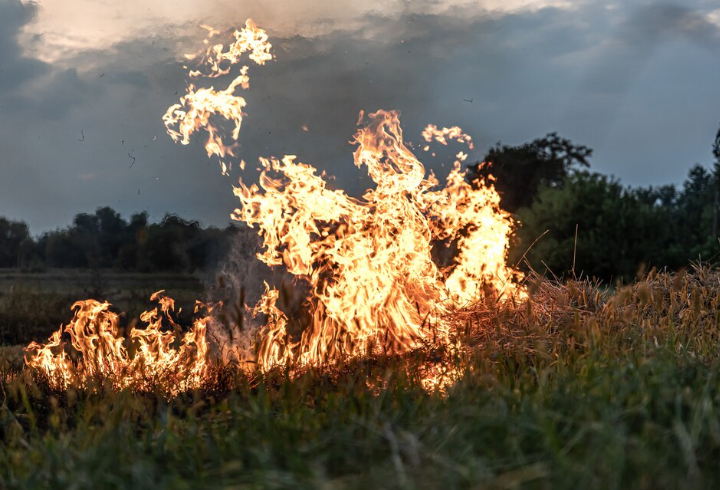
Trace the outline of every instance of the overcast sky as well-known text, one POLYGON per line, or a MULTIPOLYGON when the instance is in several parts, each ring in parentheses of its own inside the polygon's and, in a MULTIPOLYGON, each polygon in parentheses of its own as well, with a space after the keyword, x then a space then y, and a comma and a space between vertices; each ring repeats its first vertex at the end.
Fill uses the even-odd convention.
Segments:
MULTIPOLYGON (((75 214, 109 204, 125 216, 145 209, 155 221, 168 212, 222 226, 236 204, 230 188, 241 174, 221 177, 216 161, 207 160, 201 144, 175 145, 166 134, 161 115, 183 93, 186 81, 179 57, 202 46, 203 22, 223 30, 242 26, 249 16, 270 33, 277 59, 264 66, 251 66, 249 90, 242 92, 247 102, 239 155, 252 166, 257 156, 292 154, 337 177, 334 184, 357 194, 368 182, 352 164, 350 141, 359 110, 400 109, 407 141, 419 141, 420 130, 426 125, 461 126, 476 140, 475 160, 497 141, 516 145, 553 131, 594 149, 593 168, 633 185, 680 183, 693 163, 712 164, 711 145, 720 122, 720 2, 707 0, 667 3, 626 0, 617 2, 524 0, 452 1, 329 1, 123 0, 45 0, 34 4, 0 0, 0 215, 27 221, 34 233, 69 224, 75 214)), ((421 156, 425 164, 442 176, 444 160, 421 156)), ((251 169, 242 179, 255 178, 251 169)))

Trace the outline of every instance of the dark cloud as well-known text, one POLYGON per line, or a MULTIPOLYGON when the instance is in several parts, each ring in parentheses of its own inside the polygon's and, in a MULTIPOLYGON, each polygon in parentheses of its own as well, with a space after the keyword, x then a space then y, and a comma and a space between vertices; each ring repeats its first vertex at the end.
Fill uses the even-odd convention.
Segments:
MULTIPOLYGON (((706 159, 720 113, 716 90, 720 82, 720 64, 716 63, 717 29, 704 15, 690 9, 670 6, 627 8, 612 12, 597 4, 570 10, 555 8, 492 15, 465 10, 432 16, 416 5, 393 17, 374 15, 361 19, 354 30, 338 30, 316 36, 273 38, 277 60, 264 66, 250 66, 250 89, 242 94, 248 102, 240 138, 240 155, 249 165, 242 178, 252 181, 257 156, 292 154, 336 177, 332 184, 358 195, 369 183, 362 170, 353 167, 350 142, 359 110, 400 109, 407 141, 418 142, 421 129, 428 123, 463 126, 477 141, 476 159, 494 142, 520 143, 556 130, 573 140, 595 148, 594 167, 633 183, 659 183, 682 180, 689 164, 706 159)), ((156 220, 167 212, 222 225, 236 204, 230 189, 235 181, 219 176, 217 162, 207 160, 200 139, 185 147, 171 143, 160 117, 183 92, 186 80, 181 64, 172 57, 177 45, 198 43, 188 26, 186 39, 176 35, 179 29, 159 31, 152 37, 131 41, 74 59, 74 69, 44 66, 24 79, 33 81, 34 92, 0 87, 7 113, 0 112, 0 145, 5 151, 0 190, 0 213, 28 220, 35 232, 69 222, 73 214, 109 204, 126 214, 147 209, 156 220)), ((450 160, 447 151, 434 159, 419 151, 425 164, 443 176, 450 160)), ((16 36, 27 17, 19 17, 8 41, 16 63, 22 63, 16 36)), ((223 87, 230 80, 213 80, 212 85, 223 87)))
MULTIPOLYGON (((706 83, 717 83, 718 70, 714 67, 720 66, 720 26, 711 22, 708 15, 689 7, 670 4, 642 4, 622 12, 617 26, 608 25, 600 47, 589 62, 583 79, 574 90, 563 121, 564 126, 586 126, 591 113, 595 145, 628 149, 626 158, 630 162, 631 156, 642 158, 638 148, 645 148, 644 160, 658 162, 662 167, 630 176, 632 183, 641 184, 659 173, 669 174, 668 167, 672 167, 671 159, 676 157, 675 168, 685 169, 692 160, 701 161, 699 155, 706 153, 707 143, 701 148, 704 152, 686 152, 687 142, 665 157, 669 161, 663 164, 657 140, 665 132, 674 131, 675 135, 664 135, 672 139, 690 130, 707 138, 717 120, 710 124, 707 115, 715 110, 716 118, 720 119, 719 107, 714 96, 702 101, 703 93, 707 93, 706 83), (644 103, 642 121, 638 121, 637 114, 632 115, 639 124, 633 131, 627 125, 628 110, 636 111, 644 103), (690 106, 698 103, 710 105, 693 116, 690 106), (682 101, 683 107, 673 107, 675 101, 682 101), (634 136, 634 144, 628 141, 634 136), (707 126, 702 130, 699 123, 707 126)), ((676 181, 680 175, 676 172, 674 176, 676 181)), ((649 183, 659 184, 658 179, 649 183)), ((614 148, 611 152, 620 155, 614 148)))
POLYGON ((18 41, 18 35, 22 27, 31 21, 36 12, 36 7, 33 3, 24 4, 19 0, 1 0, 0 5, 0 94, 6 97, 23 84, 48 71, 49 67, 43 62, 23 56, 18 41))
MULTIPOLYGON (((134 86, 141 89, 145 89, 149 87, 150 83, 146 74, 140 71, 134 70, 136 71, 129 71, 112 73, 107 76, 107 82, 114 84, 126 84, 134 86)), ((98 77, 101 78, 107 74, 103 73, 98 77)))
POLYGON ((720 26, 710 21, 709 17, 688 7, 672 4, 660 4, 641 7, 631 14, 619 29, 619 41, 640 51, 655 49, 661 42, 681 38, 709 49, 717 49, 720 42, 720 26))
POLYGON ((92 92, 92 87, 80 78, 76 68, 58 69, 49 64, 27 56, 19 42, 19 36, 24 26, 32 21, 37 12, 36 3, 23 3, 18 0, 0 0, 0 104, 5 111, 17 117, 18 113, 25 113, 36 118, 46 118, 58 120, 65 116, 72 107, 77 105, 92 92))
POLYGON ((605 48, 599 54, 588 73, 588 86, 594 90, 610 93, 623 93, 631 82, 639 76, 645 65, 657 51, 662 49, 669 43, 681 41, 689 43, 693 47, 705 50, 720 56, 720 27, 709 20, 707 16, 685 7, 669 5, 652 5, 638 8, 626 17, 617 28, 613 29, 605 44, 605 48))

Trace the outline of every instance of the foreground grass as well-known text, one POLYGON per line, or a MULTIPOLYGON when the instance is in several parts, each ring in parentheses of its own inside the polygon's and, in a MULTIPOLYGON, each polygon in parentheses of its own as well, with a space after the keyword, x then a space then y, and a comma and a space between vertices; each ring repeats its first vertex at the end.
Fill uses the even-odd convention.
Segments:
POLYGON ((540 280, 532 286, 529 304, 476 308, 457 316, 458 332, 467 348, 457 353, 420 352, 401 358, 378 358, 352 362, 332 370, 307 372, 291 380, 281 372, 262 379, 246 379, 232 370, 218 371, 216 380, 205 389, 168 401, 159 396, 128 393, 51 393, 25 372, 2 384, 0 419, 0 488, 629 488, 717 487, 720 482, 720 328, 720 274, 701 268, 693 274, 656 275, 605 297, 590 284, 571 282, 564 286, 540 280), (427 393, 420 384, 424 368, 461 365, 461 378, 442 393, 427 393))

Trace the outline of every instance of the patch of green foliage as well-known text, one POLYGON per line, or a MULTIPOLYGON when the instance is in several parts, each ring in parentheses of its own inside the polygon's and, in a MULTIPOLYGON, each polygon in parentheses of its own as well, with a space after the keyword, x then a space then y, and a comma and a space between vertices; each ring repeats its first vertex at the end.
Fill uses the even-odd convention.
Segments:
POLYGON ((564 284, 533 278, 529 302, 476 306, 456 315, 457 334, 464 348, 454 353, 428 350, 405 355, 355 360, 291 376, 281 371, 261 377, 244 376, 232 367, 218 368, 204 389, 168 400, 158 395, 127 392, 53 392, 29 371, 15 372, 9 353, 5 361, 0 414, 0 487, 8 488, 430 488, 712 488, 720 483, 720 390, 719 369, 720 272, 698 267, 692 274, 654 274, 610 294, 587 282, 571 281, 564 284), (427 393, 419 383, 426 366, 460 366, 463 375, 443 392, 427 393))
POLYGON ((697 164, 692 167, 681 186, 673 185, 630 187, 611 177, 588 170, 592 150, 552 133, 519 146, 497 145, 489 150, 482 163, 469 166, 468 180, 495 178, 494 185, 501 198, 500 206, 514 215, 519 223, 510 251, 510 262, 528 270, 548 270, 562 277, 568 271, 585 274, 612 284, 618 279, 627 282, 634 280, 638 271, 653 268, 682 269, 691 260, 713 261, 720 255, 720 135, 719 129, 712 148, 714 163, 710 168, 697 164))

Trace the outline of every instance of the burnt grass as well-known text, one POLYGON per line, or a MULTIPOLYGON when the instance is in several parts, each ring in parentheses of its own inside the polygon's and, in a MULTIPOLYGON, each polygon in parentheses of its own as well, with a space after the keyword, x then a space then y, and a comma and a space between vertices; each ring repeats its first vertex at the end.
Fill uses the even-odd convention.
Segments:
POLYGON ((215 367, 206 387, 169 399, 160 393, 114 392, 99 384, 90 390, 52 391, 44 380, 17 365, 18 349, 4 349, 0 355, 0 488, 523 488, 704 488, 720 486, 720 270, 698 266, 688 273, 653 273, 634 283, 609 291, 585 280, 559 282, 535 277, 529 281, 529 302, 476 305, 453 316, 459 349, 426 348, 401 356, 386 355, 344 361, 337 365, 295 372, 280 369, 261 376, 246 375, 233 366, 215 367), (428 369, 459 368, 443 391, 427 392, 420 383, 428 369))

